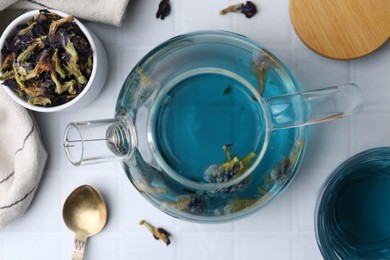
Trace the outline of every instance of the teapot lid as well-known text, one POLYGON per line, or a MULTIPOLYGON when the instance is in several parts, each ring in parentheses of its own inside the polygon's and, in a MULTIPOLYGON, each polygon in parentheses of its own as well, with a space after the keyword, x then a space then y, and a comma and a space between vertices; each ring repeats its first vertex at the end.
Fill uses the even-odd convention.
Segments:
POLYGON ((294 29, 301 40, 311 49, 319 54, 329 58, 340 59, 352 59, 364 56, 374 51, 382 45, 389 39, 390 33, 390 2, 387 0, 379 0, 375 1, 367 0, 341 1, 337 0, 290 0, 290 16, 294 29))

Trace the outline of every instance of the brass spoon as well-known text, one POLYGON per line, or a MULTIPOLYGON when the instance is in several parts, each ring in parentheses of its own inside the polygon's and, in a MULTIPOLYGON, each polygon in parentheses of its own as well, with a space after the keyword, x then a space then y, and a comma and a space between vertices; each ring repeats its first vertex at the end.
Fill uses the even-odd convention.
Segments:
POLYGON ((107 212, 105 204, 100 194, 92 187, 88 185, 82 185, 74 190, 65 201, 63 209, 63 218, 67 227, 75 233, 74 246, 72 256, 72 260, 82 260, 84 254, 87 238, 96 234, 102 230, 105 225, 107 217, 107 212))

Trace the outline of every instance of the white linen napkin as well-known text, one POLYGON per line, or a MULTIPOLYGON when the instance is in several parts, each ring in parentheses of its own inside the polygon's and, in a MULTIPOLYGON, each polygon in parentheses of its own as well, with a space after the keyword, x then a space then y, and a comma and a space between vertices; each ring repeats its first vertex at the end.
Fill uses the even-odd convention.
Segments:
POLYGON ((41 141, 38 127, 29 112, 24 108, 9 98, 1 85, 0 88, 0 228, 4 227, 25 213, 33 198, 38 186, 43 172, 47 157, 46 151, 41 141))
POLYGON ((0 0, 0 11, 9 7, 19 9, 50 9, 59 10, 75 16, 75 17, 92 21, 97 22, 120 26, 126 11, 129 0, 58 0, 30 0, 26 1, 12 0, 0 0))

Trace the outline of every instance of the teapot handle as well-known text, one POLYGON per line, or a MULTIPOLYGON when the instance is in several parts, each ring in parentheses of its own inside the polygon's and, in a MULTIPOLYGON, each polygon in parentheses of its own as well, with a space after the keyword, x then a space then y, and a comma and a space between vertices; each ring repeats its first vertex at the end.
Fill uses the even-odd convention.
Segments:
POLYGON ((363 107, 363 99, 361 91, 358 85, 352 83, 311 91, 288 94, 264 99, 265 105, 265 109, 268 114, 269 121, 271 129, 283 129, 319 123, 336 119, 342 118, 356 114, 362 111, 363 107))

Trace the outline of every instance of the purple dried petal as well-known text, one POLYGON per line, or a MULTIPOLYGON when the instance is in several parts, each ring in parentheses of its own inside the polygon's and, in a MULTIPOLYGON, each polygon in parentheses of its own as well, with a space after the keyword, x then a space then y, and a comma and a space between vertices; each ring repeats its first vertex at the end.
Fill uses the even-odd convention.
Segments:
POLYGON ((60 50, 59 55, 60 59, 66 62, 69 62, 70 61, 70 57, 68 53, 64 50, 60 50))
POLYGON ((20 46, 17 46, 15 39, 8 38, 5 40, 4 47, 7 50, 5 51, 12 52, 17 52, 19 50, 20 46))
POLYGON ((81 30, 77 25, 75 22, 69 22, 71 23, 66 23, 63 27, 69 34, 73 34, 83 37, 85 37, 84 33, 81 30))
POLYGON ((83 49, 84 45, 83 47, 83 40, 79 37, 76 36, 71 39, 71 40, 74 45, 74 46, 76 49, 77 50, 83 49))
POLYGON ((18 31, 20 31, 28 27, 28 25, 26 24, 20 24, 16 26, 16 33, 15 31, 16 34, 20 32, 18 31))
POLYGON ((88 59, 92 54, 92 50, 89 46, 89 45, 83 38, 79 37, 73 37, 71 40, 75 48, 79 55, 80 60, 84 63, 87 63, 88 59))
POLYGON ((55 95, 55 85, 53 81, 49 79, 47 79, 47 80, 41 83, 40 84, 39 89, 41 89, 43 93, 43 96, 51 96, 55 95))
POLYGON ((48 23, 49 18, 48 17, 50 14, 51 13, 47 10, 39 10, 39 16, 38 14, 35 18, 35 22, 39 23, 40 24, 48 23))
POLYGON ((18 41, 23 44, 30 44, 33 40, 33 38, 31 36, 27 35, 17 35, 16 34, 15 39, 18 41))
POLYGON ((9 80, 5 80, 2 84, 9 87, 10 88, 14 90, 18 90, 19 88, 19 87, 15 79, 7 79, 9 80))
POLYGON ((57 36, 58 41, 61 47, 65 49, 66 46, 69 41, 69 37, 67 31, 65 29, 61 28, 59 28, 56 34, 57 36))
POLYGON ((22 62, 24 63, 20 63, 19 66, 24 68, 28 71, 29 71, 33 70, 35 66, 34 65, 34 64, 30 62, 31 63, 27 62, 22 62))
POLYGON ((238 8, 247 18, 251 18, 253 16, 257 13, 257 9, 255 5, 251 1, 247 1, 244 5, 243 3, 240 8, 238 8))
POLYGON ((163 20, 170 14, 171 8, 169 0, 161 0, 159 4, 157 13, 156 14, 156 18, 161 18, 159 19, 163 20))
POLYGON ((39 63, 37 62, 42 61, 50 58, 50 50, 48 49, 44 49, 38 53, 36 57, 36 62, 39 63))
POLYGON ((44 29, 42 25, 38 23, 37 23, 32 27, 31 34, 34 38, 42 37, 41 36, 45 35, 45 33, 44 29))

